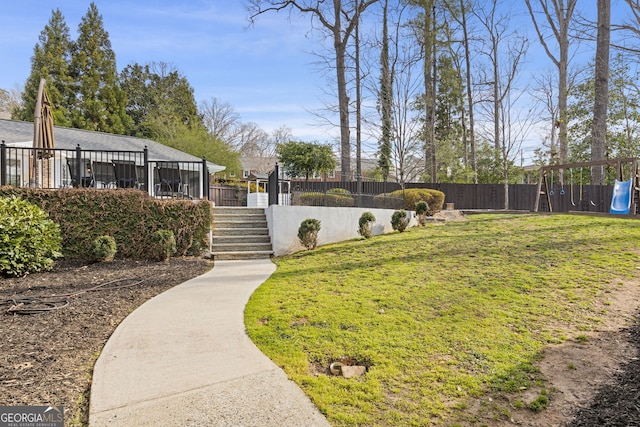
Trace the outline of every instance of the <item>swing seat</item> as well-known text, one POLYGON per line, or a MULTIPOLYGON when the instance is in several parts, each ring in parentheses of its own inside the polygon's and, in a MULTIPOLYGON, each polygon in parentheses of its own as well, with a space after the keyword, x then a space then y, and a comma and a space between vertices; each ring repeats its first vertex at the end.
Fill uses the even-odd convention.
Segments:
POLYGON ((631 203, 633 187, 633 177, 629 181, 621 181, 615 180, 612 199, 609 214, 624 214, 628 215, 630 212, 631 203))

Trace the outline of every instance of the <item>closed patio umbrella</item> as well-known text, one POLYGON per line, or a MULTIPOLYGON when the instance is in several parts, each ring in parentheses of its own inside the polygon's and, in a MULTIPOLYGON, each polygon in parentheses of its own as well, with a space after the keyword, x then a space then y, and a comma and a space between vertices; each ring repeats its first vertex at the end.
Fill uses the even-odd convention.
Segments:
POLYGON ((41 79, 40 81, 34 114, 34 127, 32 175, 30 178, 30 183, 35 186, 40 186, 38 168, 38 160, 47 159, 53 156, 54 140, 54 125, 51 104, 45 88, 46 79, 41 79))

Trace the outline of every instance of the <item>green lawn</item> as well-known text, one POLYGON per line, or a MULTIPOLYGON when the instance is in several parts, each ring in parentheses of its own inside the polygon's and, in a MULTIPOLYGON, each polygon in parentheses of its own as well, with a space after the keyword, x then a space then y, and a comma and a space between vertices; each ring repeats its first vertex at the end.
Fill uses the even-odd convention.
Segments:
POLYGON ((484 215, 469 217, 470 221, 413 229, 400 233, 341 243, 277 259, 277 272, 251 297, 245 313, 246 328, 253 341, 305 391, 333 425, 387 425, 392 426, 473 424, 481 411, 483 419, 508 416, 510 406, 544 410, 547 394, 554 398, 534 364, 546 345, 571 340, 584 340, 589 330, 596 329, 608 306, 608 296, 611 290, 638 276, 640 221, 586 216, 484 215), (365 377, 348 379, 324 374, 330 363, 346 356, 369 368, 365 377), (537 388, 537 400, 522 402, 519 391, 537 388), (495 402, 472 412, 471 401, 495 402), (500 395, 510 401, 505 405, 487 397, 500 395))

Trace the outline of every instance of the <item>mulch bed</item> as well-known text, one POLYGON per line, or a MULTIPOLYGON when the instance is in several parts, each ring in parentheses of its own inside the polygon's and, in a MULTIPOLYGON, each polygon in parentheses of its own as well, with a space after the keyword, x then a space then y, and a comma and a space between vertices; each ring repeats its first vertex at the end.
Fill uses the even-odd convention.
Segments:
MULTIPOLYGON (((569 427, 625 427, 640 426, 640 358, 636 356, 620 368, 612 383, 603 387, 596 395, 589 406, 580 409, 569 427)), ((627 329, 628 340, 640 354, 640 322, 636 321, 634 325, 627 329)))
POLYGON ((65 425, 87 425, 92 366, 105 343, 120 322, 137 307, 154 296, 176 285, 204 273, 212 267, 212 262, 199 258, 173 258, 166 262, 119 260, 109 263, 86 263, 67 261, 58 262, 51 272, 36 273, 22 278, 0 278, 0 373, 0 405, 61 405, 65 407, 65 425))

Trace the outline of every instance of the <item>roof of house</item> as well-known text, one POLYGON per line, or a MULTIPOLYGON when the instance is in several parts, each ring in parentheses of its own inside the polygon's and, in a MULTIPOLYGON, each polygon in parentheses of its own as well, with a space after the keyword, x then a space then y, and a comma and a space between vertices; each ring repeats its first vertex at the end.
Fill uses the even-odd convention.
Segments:
MULTIPOLYGON (((202 159, 148 139, 77 129, 55 126, 54 131, 55 148, 66 149, 75 149, 77 145, 86 150, 143 151, 146 146, 148 150, 149 160, 156 161, 181 161, 185 162, 202 161, 202 159)), ((9 145, 33 141, 34 131, 34 124, 30 122, 16 121, 0 119, 0 140, 9 145)), ((223 171, 226 167, 207 162, 210 173, 223 171)))

